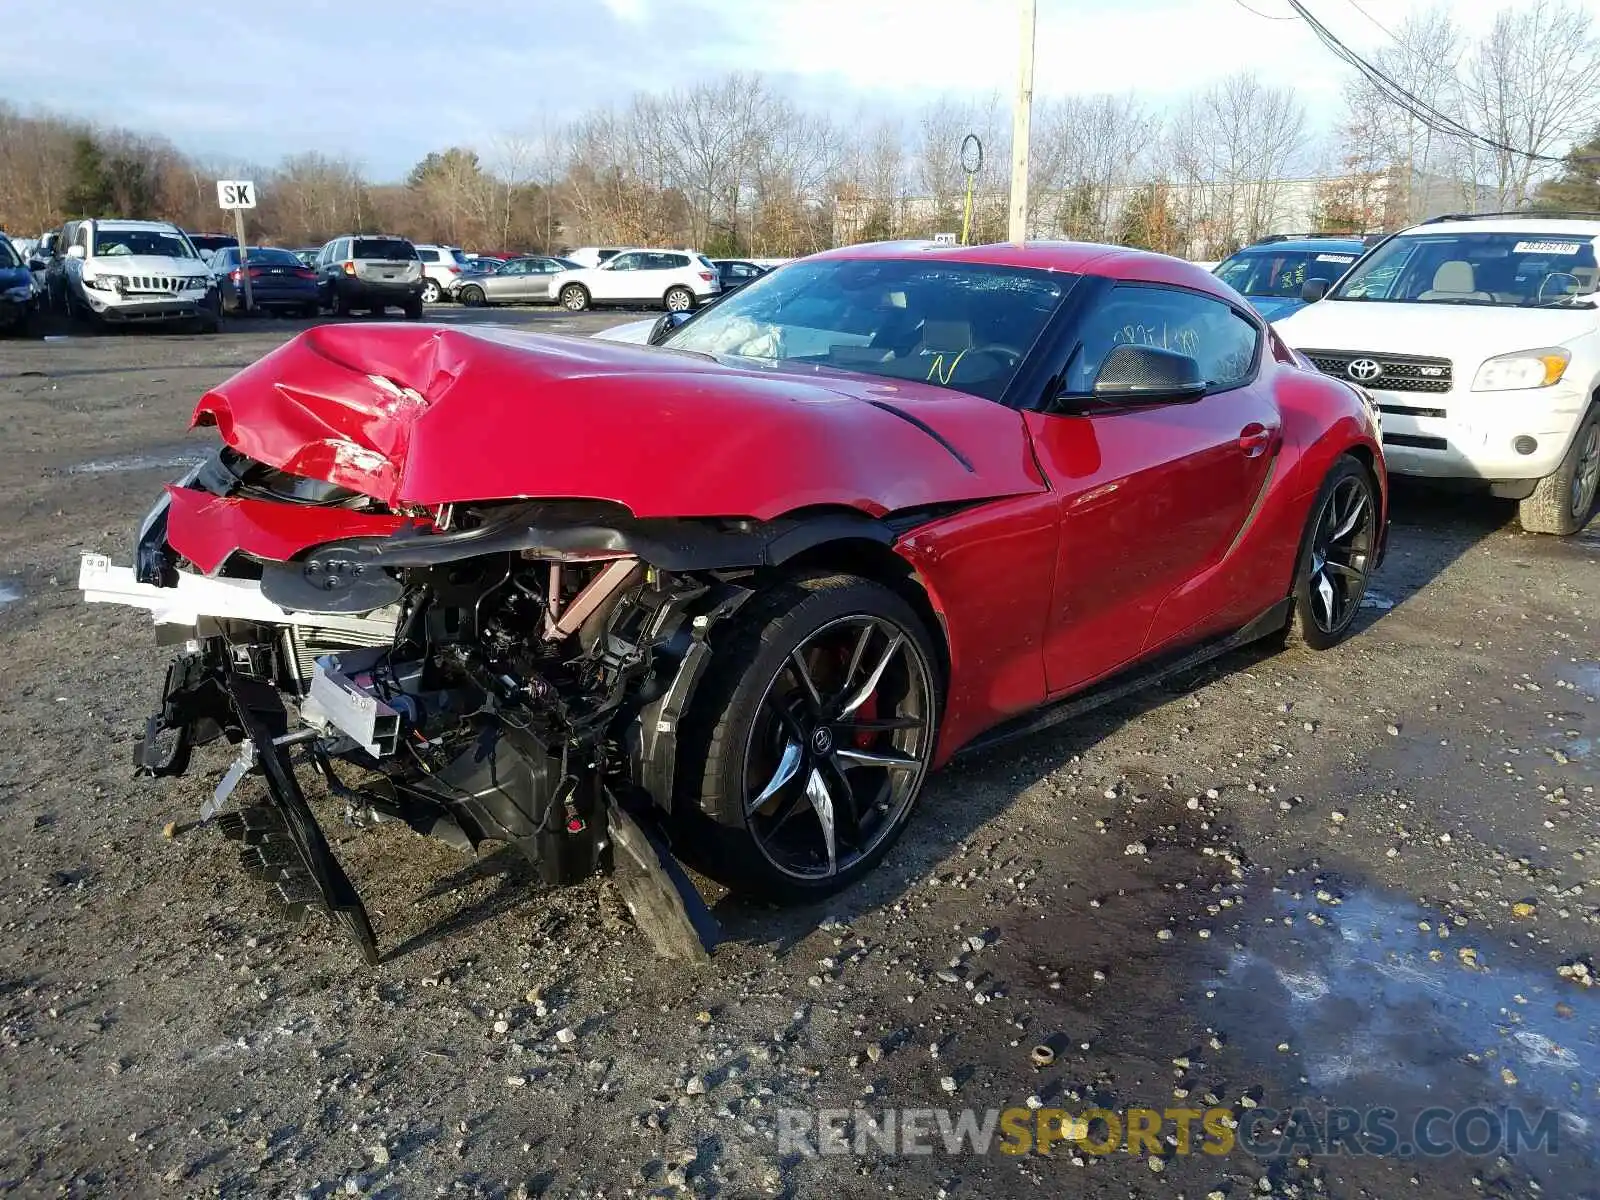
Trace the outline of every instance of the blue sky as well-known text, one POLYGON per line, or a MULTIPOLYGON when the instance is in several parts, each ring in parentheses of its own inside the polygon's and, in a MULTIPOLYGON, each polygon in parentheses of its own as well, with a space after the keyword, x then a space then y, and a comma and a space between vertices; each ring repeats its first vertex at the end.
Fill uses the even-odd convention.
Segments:
MULTIPOLYGON (((301 149, 349 155, 378 178, 398 178, 427 151, 555 124, 594 106, 624 101, 635 90, 664 90, 738 69, 760 71, 796 99, 846 118, 865 109, 906 110, 940 92, 984 93, 1014 87, 1019 29, 1016 0, 389 0, 273 0, 262 4, 197 6, 189 0, 7 0, 0 59, 5 100, 161 134, 215 164, 268 164, 301 149)), ((1332 123, 1341 78, 1331 58, 1297 21, 1254 16, 1236 0, 1039 0, 1036 95, 1138 91, 1159 102, 1244 67, 1271 83, 1295 85, 1319 127, 1332 123)), ((1385 39, 1368 12, 1390 27, 1429 0, 1307 0, 1311 11, 1357 48, 1373 49, 1385 39)), ((1488 25, 1503 0, 1451 0, 1456 19, 1476 31, 1488 25)), ((1289 13, 1285 0, 1245 0, 1254 9, 1281 17, 1289 13)))

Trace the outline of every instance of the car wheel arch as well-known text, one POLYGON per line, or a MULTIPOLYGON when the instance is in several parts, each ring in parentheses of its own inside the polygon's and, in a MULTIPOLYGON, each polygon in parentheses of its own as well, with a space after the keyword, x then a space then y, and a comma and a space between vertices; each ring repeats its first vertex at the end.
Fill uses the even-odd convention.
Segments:
POLYGON ((894 550, 889 541, 863 536, 843 536, 821 541, 783 560, 778 568, 786 576, 813 574, 841 574, 857 576, 877 583, 896 593, 909 603, 923 623, 936 652, 935 670, 938 684, 947 693, 950 678, 951 658, 948 629, 944 617, 925 581, 911 563, 894 550))

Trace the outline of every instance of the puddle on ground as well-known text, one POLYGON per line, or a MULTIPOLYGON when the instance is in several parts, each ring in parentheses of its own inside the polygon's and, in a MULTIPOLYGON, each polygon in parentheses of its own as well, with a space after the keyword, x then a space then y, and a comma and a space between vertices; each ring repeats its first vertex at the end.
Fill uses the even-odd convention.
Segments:
POLYGON ((1213 1021, 1249 1059, 1293 1070, 1331 1104, 1361 1108, 1381 1104, 1411 1115, 1427 1107, 1519 1106, 1532 1116, 1539 1109, 1559 1111, 1562 1136, 1592 1152, 1600 1141, 1600 993, 1559 978, 1554 959, 1529 969, 1514 962, 1523 952, 1397 897, 1312 883, 1299 901, 1282 892, 1269 897, 1271 924, 1259 918, 1229 957, 1224 974, 1205 985, 1216 992, 1213 1021), (1478 968, 1463 965, 1462 950, 1474 952, 1478 968), (1293 1058, 1277 1049, 1287 1042, 1293 1058))
POLYGON ((23 598, 20 586, 7 581, 0 580, 0 609, 23 598))
POLYGON ((1576 664, 1565 664, 1558 668, 1557 675, 1562 681, 1571 685, 1587 695, 1600 698, 1600 663, 1578 663, 1576 664))
POLYGON ((162 453, 116 456, 110 458, 91 460, 66 467, 60 473, 72 475, 129 472, 194 466, 206 458, 206 451, 199 449, 180 449, 162 453))

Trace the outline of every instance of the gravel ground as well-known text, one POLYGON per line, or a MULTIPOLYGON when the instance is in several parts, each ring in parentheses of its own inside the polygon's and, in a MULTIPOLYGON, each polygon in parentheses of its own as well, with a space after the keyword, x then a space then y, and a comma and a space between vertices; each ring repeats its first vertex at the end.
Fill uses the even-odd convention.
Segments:
MULTIPOLYGON (((258 321, 207 338, 137 334, 0 345, 0 832, 1 1192, 20 1195, 884 1196, 1297 1197, 1591 1196, 1600 1103, 1600 991, 1589 986, 1600 917, 1595 740, 1600 731, 1600 527, 1567 542, 1521 535, 1511 505, 1399 491, 1392 552, 1358 636, 1331 654, 1247 652, 1075 724, 956 765, 932 781, 912 829, 872 879, 822 908, 775 912, 710 897, 726 936, 708 968, 668 967, 653 959, 606 882, 545 894, 507 852, 472 859, 390 828, 355 832, 324 809, 337 849, 367 898, 389 960, 371 971, 321 922, 299 933, 274 923, 221 837, 187 825, 227 757, 219 748, 175 785, 133 780, 129 756, 166 658, 138 613, 81 604, 74 586, 80 552, 128 558, 132 530, 166 480, 206 444, 183 430, 199 392, 280 343, 295 325, 258 321), (1560 1111, 1555 1153, 1331 1156, 1149 1152, 1026 1154, 812 1155, 778 1143, 780 1109, 1001 1109, 1030 1102, 1052 1109, 1226 1107, 1242 1122, 1265 1110, 1393 1107, 1404 1121, 1426 1106, 1560 1111)), ((516 311, 494 318, 588 333, 610 318, 516 311)))

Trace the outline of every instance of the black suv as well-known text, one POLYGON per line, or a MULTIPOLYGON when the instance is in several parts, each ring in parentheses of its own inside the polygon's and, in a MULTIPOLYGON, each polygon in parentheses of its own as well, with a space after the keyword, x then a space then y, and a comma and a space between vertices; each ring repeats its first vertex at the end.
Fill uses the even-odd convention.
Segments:
POLYGON ((402 307, 408 320, 422 318, 425 279, 422 263, 414 245, 408 239, 376 234, 341 236, 324 245, 316 261, 318 296, 321 305, 342 316, 360 308, 381 316, 389 306, 402 307))

